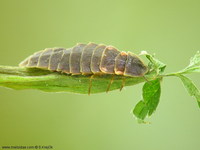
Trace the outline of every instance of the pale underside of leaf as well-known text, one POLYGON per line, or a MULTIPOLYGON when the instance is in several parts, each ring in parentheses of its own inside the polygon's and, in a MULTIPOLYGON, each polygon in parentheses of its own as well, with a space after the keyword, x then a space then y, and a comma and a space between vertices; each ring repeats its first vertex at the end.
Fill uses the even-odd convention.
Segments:
POLYGON ((194 56, 190 59, 190 63, 185 69, 180 72, 182 74, 191 73, 195 73, 200 72, 200 52, 199 51, 194 55, 196 56, 194 56))
POLYGON ((182 81, 183 84, 190 95, 191 96, 195 97, 195 98, 197 101, 200 108, 200 92, 198 88, 196 86, 192 81, 193 80, 191 80, 185 76, 181 75, 177 75, 182 81))

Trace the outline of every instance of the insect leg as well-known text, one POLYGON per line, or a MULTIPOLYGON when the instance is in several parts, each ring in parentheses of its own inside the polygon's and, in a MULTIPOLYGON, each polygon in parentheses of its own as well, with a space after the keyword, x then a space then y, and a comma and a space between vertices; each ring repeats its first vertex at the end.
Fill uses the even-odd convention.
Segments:
POLYGON ((123 76, 122 83, 120 90, 121 91, 125 85, 125 82, 126 78, 124 77, 123 76))
POLYGON ((106 92, 107 94, 109 90, 112 83, 113 83, 114 77, 116 75, 112 75, 110 82, 108 85, 106 92))
POLYGON ((91 91, 92 84, 92 80, 94 76, 95 75, 91 75, 90 78, 88 91, 88 95, 90 95, 91 91))

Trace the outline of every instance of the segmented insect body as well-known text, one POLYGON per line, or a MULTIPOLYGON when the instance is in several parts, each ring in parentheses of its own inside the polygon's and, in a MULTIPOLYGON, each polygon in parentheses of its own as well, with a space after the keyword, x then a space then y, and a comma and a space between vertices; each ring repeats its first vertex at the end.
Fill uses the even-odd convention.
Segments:
MULTIPOLYGON (((138 56, 130 52, 121 52, 115 48, 111 46, 107 46, 100 44, 99 45, 94 43, 90 43, 86 44, 78 44, 73 47, 68 49, 62 48, 48 48, 44 50, 35 53, 27 58, 18 65, 21 66, 31 68, 36 68, 47 69, 51 71, 63 72, 63 73, 75 75, 94 75, 107 74, 120 75, 132 77, 139 77, 143 76, 147 73, 148 69, 142 61, 138 56)), ((92 85, 90 83, 89 92, 92 85)), ((107 91, 110 89, 108 87, 107 91)), ((112 84, 112 79, 111 82, 112 84)))

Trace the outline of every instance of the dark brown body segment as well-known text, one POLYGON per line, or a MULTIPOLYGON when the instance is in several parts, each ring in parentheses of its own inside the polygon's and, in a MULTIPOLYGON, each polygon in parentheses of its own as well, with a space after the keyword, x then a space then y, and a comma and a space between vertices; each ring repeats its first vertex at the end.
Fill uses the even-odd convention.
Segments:
POLYGON ((51 55, 52 55, 53 49, 49 48, 48 48, 44 50, 39 58, 39 61, 37 66, 41 68, 48 68, 49 64, 49 60, 51 55))
POLYGON ((91 70, 92 72, 98 74, 96 73, 101 73, 101 70, 99 69, 100 67, 101 58, 104 50, 105 50, 106 46, 104 45, 100 45, 98 46, 94 49, 91 61, 91 70))
POLYGON ((81 74, 80 69, 80 61, 83 48, 87 45, 85 44, 79 44, 74 47, 72 49, 70 57, 70 62, 69 60, 70 64, 70 73, 74 75, 79 74, 81 74))
POLYGON ((119 75, 123 75, 124 73, 126 63, 127 57, 127 53, 123 52, 119 53, 115 59, 115 66, 114 71, 115 69, 115 74, 119 75))
POLYGON ((31 68, 35 68, 48 69, 54 71, 59 71, 70 74, 74 75, 87 74, 113 74, 134 77, 144 76, 148 70, 147 68, 137 55, 130 52, 127 53, 118 51, 117 49, 111 46, 99 45, 92 43, 86 44, 78 44, 74 47, 67 50, 63 48, 58 48, 54 49, 50 48, 35 53, 27 58, 18 65, 31 68))
POLYGON ((62 55, 60 63, 58 65, 57 71, 61 71, 62 72, 70 74, 68 73, 70 73, 70 69, 69 60, 71 52, 71 49, 68 49, 63 51, 63 55, 62 55))
POLYGON ((27 67, 37 67, 39 58, 43 51, 38 51, 40 52, 37 52, 31 56, 28 62, 27 67))
POLYGON ((92 74, 91 67, 91 60, 94 49, 98 46, 96 45, 98 44, 90 43, 89 44, 85 46, 82 52, 81 60, 80 64, 81 70, 80 72, 83 74, 92 74))
POLYGON ((134 77, 135 75, 135 77, 142 76, 147 72, 147 68, 139 58, 139 56, 138 58, 135 54, 128 52, 127 60, 126 62, 124 75, 126 76, 130 76, 134 77))
POLYGON ((62 48, 55 48, 54 47, 53 52, 51 56, 49 61, 49 65, 48 69, 54 71, 56 71, 58 67, 59 62, 60 63, 62 57, 63 51, 66 49, 62 48))
POLYGON ((109 46, 108 48, 107 46, 102 55, 102 57, 100 65, 100 70, 104 73, 108 74, 112 74, 116 73, 114 71, 115 62, 115 58, 120 52, 116 49, 113 47, 109 46))

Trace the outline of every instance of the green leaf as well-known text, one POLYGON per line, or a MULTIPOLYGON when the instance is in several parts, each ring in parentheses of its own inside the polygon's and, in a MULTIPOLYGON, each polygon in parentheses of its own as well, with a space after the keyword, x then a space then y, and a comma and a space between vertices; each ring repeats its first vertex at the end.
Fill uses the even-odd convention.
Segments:
POLYGON ((143 100, 140 101, 135 107, 133 111, 133 113, 139 120, 143 120, 148 116, 146 115, 151 116, 152 114, 156 109, 158 105, 160 97, 161 92, 160 81, 161 79, 158 78, 158 79, 150 81, 145 83, 143 87, 143 100))
MULTIPOLYGON (((70 92, 84 94, 88 94, 88 91, 90 83, 90 79, 92 80, 91 94, 94 93, 99 93, 106 92, 107 89, 110 82, 112 78, 112 75, 103 75, 95 76, 91 79, 91 76, 77 75, 70 75, 64 74, 57 72, 52 72, 47 70, 37 69, 35 68, 29 69, 21 67, 16 67, 0 66, 0 86, 8 87, 14 89, 36 89, 48 92, 70 92)), ((109 91, 120 89, 122 85, 123 79, 124 81, 124 76, 119 76, 115 75, 114 78, 112 85, 110 87, 109 91)), ((129 86, 141 83, 147 81, 142 77, 126 77, 125 84, 125 86, 129 86)), ((152 80, 151 77, 149 79, 148 75, 146 76, 147 80, 152 80)))
POLYGON ((156 75, 159 75, 163 73, 166 67, 166 64, 165 64, 159 60, 155 58, 155 57, 151 55, 146 52, 141 52, 145 54, 143 55, 146 55, 147 59, 150 61, 148 65, 149 65, 150 71, 155 71, 156 75))
POLYGON ((143 100, 142 100, 138 102, 133 110, 133 114, 139 119, 144 120, 148 113, 148 109, 149 110, 146 104, 143 100))
POLYGON ((184 85, 186 89, 191 96, 195 97, 198 103, 199 108, 200 106, 200 91, 199 90, 192 81, 193 80, 191 80, 185 76, 181 75, 177 75, 182 81, 182 82, 184 85))
POLYGON ((190 59, 190 63, 182 72, 181 70, 182 75, 183 73, 187 73, 200 72, 200 52, 198 51, 195 56, 190 59))
POLYGON ((148 115, 151 116, 151 115, 156 109, 159 102, 161 92, 160 81, 162 79, 157 79, 155 80, 154 80, 150 82, 146 82, 143 87, 143 97, 144 101, 147 105, 149 109, 148 115))

